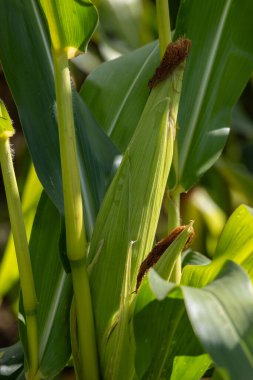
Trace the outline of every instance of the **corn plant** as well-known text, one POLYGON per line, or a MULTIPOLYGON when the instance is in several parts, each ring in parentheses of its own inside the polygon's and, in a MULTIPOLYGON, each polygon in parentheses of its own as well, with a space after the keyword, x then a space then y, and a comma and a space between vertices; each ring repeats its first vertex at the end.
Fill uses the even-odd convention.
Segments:
MULTIPOLYGON (((0 350, 0 375, 7 379, 55 379, 67 365, 74 368, 76 378, 83 380, 103 379, 114 380, 147 379, 198 380, 205 376, 214 379, 244 380, 253 377, 253 291, 251 283, 253 272, 253 211, 248 205, 241 205, 233 213, 224 227, 211 261, 204 253, 184 250, 194 238, 194 221, 189 219, 185 225, 180 225, 180 199, 219 158, 228 137, 231 111, 250 77, 253 67, 252 0, 181 0, 172 39, 168 0, 157 0, 156 9, 159 39, 111 61, 102 64, 88 75, 79 92, 73 86, 70 71, 71 60, 86 51, 98 23, 98 12, 90 0, 7 0, 0 0, 0 58, 5 76, 17 106, 21 123, 32 160, 41 185, 36 186, 36 212, 33 221, 27 221, 31 235, 28 241, 12 160, 10 140, 14 133, 11 119, 4 104, 0 102, 0 158, 20 278, 19 323, 20 340, 16 345, 0 350), (166 199, 168 212, 167 237, 154 244, 162 205, 166 199)), ((13 261, 13 249, 10 241, 0 268, 0 295, 7 291, 6 282, 9 263, 13 261)), ((28 198, 34 191, 33 182, 28 182, 25 194, 28 198)), ((18 277, 15 263, 12 274, 18 277)))

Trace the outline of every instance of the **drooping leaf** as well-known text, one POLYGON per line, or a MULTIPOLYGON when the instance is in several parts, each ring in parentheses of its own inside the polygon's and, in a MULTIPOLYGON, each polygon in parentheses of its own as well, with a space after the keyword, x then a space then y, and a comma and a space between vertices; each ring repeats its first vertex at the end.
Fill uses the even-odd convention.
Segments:
POLYGON ((179 373, 182 369, 186 371, 185 365, 182 361, 180 366, 175 364, 176 357, 184 355, 189 356, 194 356, 191 362, 192 368, 189 368, 189 373, 196 371, 202 375, 210 363, 210 359, 202 358, 201 363, 198 358, 204 352, 194 334, 187 315, 183 299, 181 294, 176 288, 173 294, 175 285, 161 279, 152 268, 149 275, 150 288, 146 280, 138 293, 133 320, 135 342, 136 340, 135 369, 139 379, 170 379, 173 369, 179 373))
MULTIPOLYGON (((72 299, 72 284, 70 276, 66 274, 61 263, 59 249, 59 243, 61 228, 61 218, 59 212, 46 195, 43 192, 36 214, 31 236, 30 245, 31 258, 38 301, 37 313, 38 321, 39 349, 39 371, 43 377, 51 377, 57 374, 65 365, 71 355, 69 326, 70 312, 70 307, 72 299)), ((24 332, 21 336, 25 347, 27 346, 26 341, 26 336, 24 332)), ((21 322, 20 326, 22 332, 24 327, 21 322)))
POLYGON ((170 378, 172 363, 175 372, 172 378, 177 379, 176 374, 185 373, 185 379, 191 378, 190 374, 194 375, 193 379, 200 379, 196 377, 198 372, 202 375, 211 363, 207 355, 195 356, 201 354, 201 350, 189 324, 188 315, 196 335, 207 352, 211 357, 224 379, 241 380, 251 378, 253 370, 253 289, 248 277, 242 268, 233 262, 228 262, 214 281, 204 288, 195 288, 187 286, 178 287, 165 281, 151 268, 149 276, 150 289, 147 281, 143 284, 137 297, 133 322, 136 342, 136 372, 139 377, 145 379, 170 378), (186 356, 186 362, 183 358, 177 359, 178 356, 186 356), (190 366, 188 373, 186 366, 187 362, 190 366))
POLYGON ((239 266, 232 262, 227 262, 219 276, 209 285, 202 289, 183 287, 183 290, 187 311, 195 332, 205 349, 214 361, 222 375, 225 379, 236 380, 240 380, 251 379, 253 372, 253 290, 249 279, 245 272, 239 266))
MULTIPOLYGON (((54 82, 50 46, 47 30, 42 13, 35 0, 30 0, 23 2, 16 0, 5 1, 1 0, 0 3, 2 11, 0 15, 0 56, 2 67, 17 106, 21 122, 32 158, 39 178, 50 197, 63 214, 63 204, 57 123, 55 113, 55 97, 54 82), (12 21, 15 14, 15 22, 12 21)), ((73 89, 74 97, 74 109, 76 124, 76 129, 79 151, 78 157, 81 169, 81 181, 84 203, 87 232, 90 237, 96 215, 112 174, 113 161, 118 152, 111 142, 100 129, 83 103, 78 100, 78 95, 73 89), (101 149, 91 149, 95 146, 101 149)))
POLYGON ((219 272, 226 261, 227 260, 232 260, 239 264, 241 264, 250 274, 252 270, 252 264, 250 259, 252 255, 253 247, 253 213, 252 209, 244 205, 240 205, 234 212, 229 219, 225 226, 217 245, 213 260, 207 265, 201 265, 197 266, 189 265, 185 266, 182 277, 182 283, 186 285, 197 286, 203 286, 210 282, 219 272))
POLYGON ((98 17, 96 9, 90 0, 80 0, 76 1, 70 0, 66 0, 63 2, 59 0, 52 1, 48 0, 40 0, 44 12, 48 23, 53 47, 57 51, 62 50, 66 51, 69 59, 74 57, 82 52, 86 50, 87 45, 94 31, 98 21, 98 17))
POLYGON ((183 253, 182 258, 182 267, 184 267, 187 265, 205 265, 210 263, 211 261, 209 258, 200 253, 196 251, 193 251, 190 249, 183 253))

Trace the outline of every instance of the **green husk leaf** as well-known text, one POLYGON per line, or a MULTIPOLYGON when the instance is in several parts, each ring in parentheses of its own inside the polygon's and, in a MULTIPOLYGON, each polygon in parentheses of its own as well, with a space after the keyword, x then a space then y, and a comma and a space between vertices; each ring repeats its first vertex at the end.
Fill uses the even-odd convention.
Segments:
MULTIPOLYGON (((113 316, 118 310, 120 305, 121 291, 128 251, 129 243, 133 241, 131 263, 131 291, 135 290, 137 272, 142 261, 152 247, 165 188, 168 176, 172 158, 175 129, 180 91, 183 72, 183 67, 178 67, 171 77, 152 90, 149 98, 132 140, 124 156, 119 169, 110 187, 99 213, 91 243, 88 260, 91 267, 90 271, 91 289, 95 315, 98 345, 102 358, 105 348, 103 343, 113 323, 113 316)), ((107 363, 102 361, 102 368, 106 367, 107 363)))
POLYGON ((193 222, 191 222, 177 237, 172 244, 168 247, 154 267, 154 268, 160 276, 166 280, 170 280, 173 269, 176 261, 181 254, 184 248, 189 237, 193 232, 193 230, 192 226, 193 222))

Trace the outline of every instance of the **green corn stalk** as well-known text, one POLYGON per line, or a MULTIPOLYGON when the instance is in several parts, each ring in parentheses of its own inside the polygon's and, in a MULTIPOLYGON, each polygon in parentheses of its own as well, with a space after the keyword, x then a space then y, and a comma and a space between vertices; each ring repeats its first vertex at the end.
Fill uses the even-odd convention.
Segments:
POLYGON ((28 379, 36 379, 38 368, 38 345, 37 322, 37 300, 33 276, 29 250, 26 234, 19 194, 13 165, 9 138, 15 134, 11 120, 5 107, 0 99, 0 159, 8 207, 16 254, 20 278, 21 287, 22 291, 24 308, 28 346, 28 371, 27 375, 28 379))

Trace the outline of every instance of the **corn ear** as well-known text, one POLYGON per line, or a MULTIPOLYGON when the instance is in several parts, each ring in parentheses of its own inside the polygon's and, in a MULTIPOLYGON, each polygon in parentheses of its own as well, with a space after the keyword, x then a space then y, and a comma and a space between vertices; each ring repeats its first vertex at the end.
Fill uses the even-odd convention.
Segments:
MULTIPOLYGON (((114 323, 112 318, 119 309, 122 291, 122 286, 130 243, 134 242, 132 247, 130 292, 134 292, 139 266, 152 247, 157 226, 160 210, 173 155, 173 147, 176 131, 176 123, 184 65, 179 65, 169 78, 159 84, 152 90, 133 137, 127 149, 117 172, 104 200, 97 219, 91 242, 88 260, 90 267, 90 280, 96 324, 97 339, 101 357, 104 357, 104 344, 106 335, 114 323)), ((102 361, 102 371, 105 365, 102 361)))

